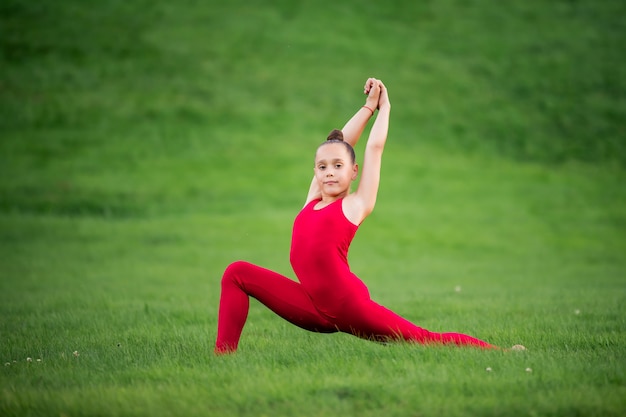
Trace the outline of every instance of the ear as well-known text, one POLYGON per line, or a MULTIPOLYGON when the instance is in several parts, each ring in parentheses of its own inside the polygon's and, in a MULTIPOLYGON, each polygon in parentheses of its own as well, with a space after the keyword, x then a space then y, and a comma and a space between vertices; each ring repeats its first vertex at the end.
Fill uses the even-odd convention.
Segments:
POLYGON ((356 180, 356 179, 358 175, 358 164, 354 163, 356 164, 353 165, 352 172, 353 170, 351 178, 352 181, 356 180))

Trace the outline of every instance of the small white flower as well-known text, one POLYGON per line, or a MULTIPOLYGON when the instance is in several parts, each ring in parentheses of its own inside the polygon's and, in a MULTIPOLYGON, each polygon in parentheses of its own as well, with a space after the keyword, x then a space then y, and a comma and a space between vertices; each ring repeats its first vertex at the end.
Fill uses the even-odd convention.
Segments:
POLYGON ((531 373, 532 372, 532 368, 529 367, 524 370, 528 373, 531 373))
POLYGON ((27 357, 26 360, 28 362, 32 362, 32 358, 31 357, 27 357))
POLYGON ((512 345, 511 350, 516 351, 524 351, 526 350, 525 346, 524 346, 520 344, 517 344, 513 346, 512 345))
POLYGON ((487 371, 485 372, 491 372, 492 370, 492 368, 491 367, 487 367, 485 370, 487 371))
POLYGON ((5 366, 9 366, 12 364, 10 362, 6 362, 5 365, 5 366))
POLYGON ((79 356, 79 352, 78 351, 74 351, 73 354, 76 358, 77 357, 79 356))
POLYGON ((578 309, 575 309, 574 312, 575 315, 578 315, 582 312, 578 309))
POLYGON ((459 293, 460 291, 461 293, 461 286, 459 285, 458 284, 455 288, 455 292, 459 293))
POLYGON ((42 360, 43 359, 39 358, 35 361, 40 362, 42 362, 42 360))

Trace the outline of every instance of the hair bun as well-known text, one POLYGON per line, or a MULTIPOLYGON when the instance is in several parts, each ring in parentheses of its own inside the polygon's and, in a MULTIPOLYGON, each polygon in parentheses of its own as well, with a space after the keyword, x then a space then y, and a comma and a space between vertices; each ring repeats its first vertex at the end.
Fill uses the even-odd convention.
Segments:
POLYGON ((342 131, 337 129, 333 129, 329 134, 327 138, 327 141, 335 140, 340 141, 344 141, 344 139, 342 131))

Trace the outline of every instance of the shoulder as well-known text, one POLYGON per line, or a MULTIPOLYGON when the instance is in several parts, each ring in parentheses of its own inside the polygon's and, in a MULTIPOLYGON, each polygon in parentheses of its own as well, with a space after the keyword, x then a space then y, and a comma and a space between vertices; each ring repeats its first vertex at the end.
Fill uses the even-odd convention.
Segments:
POLYGON ((309 206, 311 206, 315 204, 321 200, 321 198, 316 196, 311 196, 313 197, 308 197, 305 202, 303 208, 302 206, 302 210, 306 209, 309 206))

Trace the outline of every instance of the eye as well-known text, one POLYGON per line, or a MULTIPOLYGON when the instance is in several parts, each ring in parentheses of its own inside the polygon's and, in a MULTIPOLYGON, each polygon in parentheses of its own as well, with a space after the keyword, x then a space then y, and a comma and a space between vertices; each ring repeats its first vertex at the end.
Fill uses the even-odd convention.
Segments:
POLYGON ((336 168, 338 169, 342 167, 342 164, 336 164, 335 167, 336 168))
POLYGON ((323 170, 327 167, 324 165, 319 165, 318 168, 319 170, 323 170))

